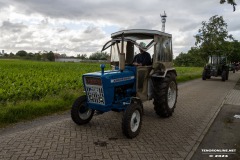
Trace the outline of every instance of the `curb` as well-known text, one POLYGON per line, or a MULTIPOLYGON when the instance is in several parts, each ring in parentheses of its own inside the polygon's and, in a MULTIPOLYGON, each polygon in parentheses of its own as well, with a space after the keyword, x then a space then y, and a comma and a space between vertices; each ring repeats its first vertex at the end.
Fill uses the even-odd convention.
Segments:
POLYGON ((207 133, 209 129, 213 123, 216 118, 222 107, 225 104, 226 98, 230 93, 232 91, 230 90, 226 95, 221 104, 218 108, 216 112, 214 113, 213 117, 212 117, 207 125, 199 137, 189 153, 187 155, 185 159, 186 160, 191 160, 192 157, 200 144, 207 133))

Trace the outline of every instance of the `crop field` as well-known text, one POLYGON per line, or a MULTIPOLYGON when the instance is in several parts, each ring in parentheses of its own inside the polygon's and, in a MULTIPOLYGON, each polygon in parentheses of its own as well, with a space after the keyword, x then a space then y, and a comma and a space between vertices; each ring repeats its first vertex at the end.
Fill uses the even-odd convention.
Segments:
MULTIPOLYGON (((0 60, 0 125, 17 122, 21 120, 30 119, 40 116, 70 109, 70 106, 79 95, 83 94, 83 88, 81 75, 89 72, 100 71, 100 63, 73 63, 51 62, 23 61, 25 60, 0 60)), ((177 81, 182 82, 201 77, 202 68, 196 68, 176 67, 178 75, 177 81)), ((110 69, 110 65, 106 64, 106 69, 110 69)))
POLYGON ((100 71, 100 63, 75 63, 41 62, 34 61, 14 60, 0 60, 0 126, 6 123, 12 123, 17 122, 21 120, 35 118, 35 117, 49 114, 69 109, 71 105, 77 97, 83 94, 83 88, 81 75, 88 72, 100 71))
POLYGON ((10 60, 6 61, 0 60, 0 71, 1 69, 0 78, 0 102, 10 101, 10 102, 22 100, 38 100, 48 95, 58 95, 61 91, 66 90, 82 90, 82 82, 81 75, 87 72, 91 72, 95 71, 100 70, 99 64, 95 63, 54 63, 44 62, 24 61, 10 60))

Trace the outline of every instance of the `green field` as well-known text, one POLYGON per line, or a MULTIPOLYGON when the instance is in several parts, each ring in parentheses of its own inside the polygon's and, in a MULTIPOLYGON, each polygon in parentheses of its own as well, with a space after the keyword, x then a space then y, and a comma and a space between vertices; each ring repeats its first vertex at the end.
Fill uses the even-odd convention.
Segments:
MULTIPOLYGON (((92 72, 100 70, 100 63, 75 63, 41 62, 34 61, 14 60, 0 60, 0 126, 11 123, 14 123, 23 120, 31 119, 36 117, 70 109, 70 107, 73 102, 79 95, 83 94, 83 88, 81 75, 85 73, 92 72)), ((178 75, 177 80, 178 82, 182 82, 200 77, 201 75, 202 68, 196 68, 176 67, 178 75)), ((106 64, 108 70, 110 66, 106 64)))
POLYGON ((184 82, 198 78, 200 78, 202 75, 203 67, 176 67, 177 74, 178 74, 177 78, 177 82, 180 83, 180 82, 184 82))

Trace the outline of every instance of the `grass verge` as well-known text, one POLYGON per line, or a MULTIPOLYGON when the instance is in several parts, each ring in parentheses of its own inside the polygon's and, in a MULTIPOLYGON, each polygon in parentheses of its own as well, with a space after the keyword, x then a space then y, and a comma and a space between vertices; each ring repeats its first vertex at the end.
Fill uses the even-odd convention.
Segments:
POLYGON ((28 100, 15 103, 8 103, 0 105, 0 127, 4 127, 10 124, 25 120, 31 120, 37 117, 49 115, 58 112, 69 110, 71 105, 74 101, 79 95, 79 92, 75 91, 65 91, 56 96, 47 96, 38 101, 36 100, 32 101, 28 100))
POLYGON ((196 78, 201 78, 202 74, 202 72, 203 68, 201 67, 176 67, 177 74, 178 74, 177 78, 177 82, 179 83, 184 82, 191 80, 198 79, 196 78))

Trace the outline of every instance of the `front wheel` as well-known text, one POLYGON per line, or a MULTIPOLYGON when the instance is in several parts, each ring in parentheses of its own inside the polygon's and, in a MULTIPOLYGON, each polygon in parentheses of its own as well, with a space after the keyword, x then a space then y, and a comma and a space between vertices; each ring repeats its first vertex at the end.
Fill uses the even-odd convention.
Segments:
POLYGON ((203 70, 202 76, 202 80, 206 80, 207 76, 206 75, 206 70, 203 70))
POLYGON ((143 110, 141 105, 137 103, 131 103, 127 108, 124 113, 123 115, 122 124, 122 130, 124 135, 129 138, 133 138, 137 136, 139 134, 141 127, 142 122, 142 118, 143 110))
POLYGON ((80 96, 79 99, 78 97, 72 106, 71 113, 71 117, 74 122, 79 125, 85 124, 89 122, 92 118, 94 113, 94 110, 89 108, 87 105, 87 98, 85 94, 84 96, 80 96))
POLYGON ((226 80, 228 80, 229 76, 229 71, 227 71, 226 74, 226 80))

